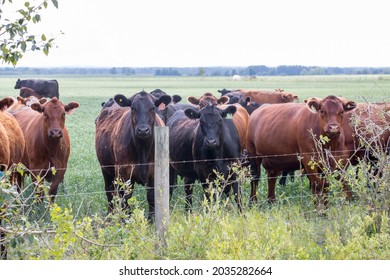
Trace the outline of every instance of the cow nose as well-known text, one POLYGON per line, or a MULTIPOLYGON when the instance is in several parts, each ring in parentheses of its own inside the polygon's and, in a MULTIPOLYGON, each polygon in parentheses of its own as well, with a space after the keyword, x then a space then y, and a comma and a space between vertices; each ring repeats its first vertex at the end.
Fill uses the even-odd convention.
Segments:
POLYGON ((63 137, 63 133, 61 129, 51 129, 49 132, 49 137, 52 138, 59 138, 63 137))
POLYGON ((339 125, 335 124, 331 124, 330 126, 329 124, 329 132, 332 133, 338 133, 339 131, 339 125))
POLYGON ((213 147, 217 145, 217 140, 215 139, 206 139, 206 145, 209 147, 213 147))
POLYGON ((141 126, 137 127, 136 133, 139 135, 149 135, 150 133, 150 128, 147 126, 141 126))

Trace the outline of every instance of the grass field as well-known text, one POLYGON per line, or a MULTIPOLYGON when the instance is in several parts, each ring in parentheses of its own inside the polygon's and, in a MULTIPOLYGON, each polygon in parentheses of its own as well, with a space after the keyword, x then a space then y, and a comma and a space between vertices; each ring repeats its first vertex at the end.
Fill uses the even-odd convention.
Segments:
MULTIPOLYGON (((297 94, 302 102, 305 98, 332 95, 342 96, 357 102, 372 101, 390 101, 390 76, 310 76, 288 77, 260 77, 235 81, 228 77, 130 77, 114 76, 110 77, 86 76, 28 77, 33 78, 56 78, 60 85, 60 99, 64 102, 77 101, 81 106, 65 120, 71 136, 71 154, 64 182, 60 187, 56 200, 63 220, 67 219, 65 208, 72 209, 72 222, 68 226, 83 232, 84 236, 103 244, 121 244, 121 248, 113 247, 102 251, 99 246, 90 244, 83 249, 78 238, 62 241, 63 251, 51 248, 59 254, 52 254, 40 237, 28 241, 30 248, 21 250, 23 242, 17 242, 9 251, 10 258, 106 259, 291 259, 390 259, 390 233, 388 220, 381 219, 380 228, 370 229, 377 220, 359 203, 348 204, 338 201, 332 204, 326 218, 318 216, 313 210, 306 179, 302 178, 282 189, 277 187, 278 204, 270 208, 266 202, 266 187, 264 182, 259 191, 260 204, 256 207, 245 206, 245 217, 225 207, 223 202, 216 208, 203 206, 202 191, 198 192, 195 214, 189 216, 179 210, 183 208, 183 196, 179 190, 172 201, 172 210, 169 246, 166 251, 156 254, 153 248, 155 239, 152 227, 143 218, 145 192, 140 188, 136 188, 136 203, 139 208, 128 222, 119 226, 114 220, 108 223, 105 219, 107 208, 103 180, 95 153, 94 141, 95 127, 94 121, 100 110, 101 103, 118 93, 129 96, 142 90, 149 91, 159 88, 171 95, 177 94, 183 97, 183 103, 190 95, 198 97, 207 91, 218 95, 217 90, 224 88, 273 89, 279 88, 297 94)), ((18 91, 13 88, 18 77, 0 77, 0 97, 17 95, 18 91)), ((244 188, 244 202, 249 194, 248 183, 244 188)), ((48 238, 48 243, 56 244, 55 240, 48 238)), ((65 223, 59 224, 54 223, 59 229, 65 223)))

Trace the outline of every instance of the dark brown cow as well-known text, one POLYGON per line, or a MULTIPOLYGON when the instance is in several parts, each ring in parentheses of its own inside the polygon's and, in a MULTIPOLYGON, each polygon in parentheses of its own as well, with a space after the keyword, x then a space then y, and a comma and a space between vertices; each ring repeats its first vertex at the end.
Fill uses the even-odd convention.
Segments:
POLYGON ((149 206, 149 219, 154 213, 154 126, 164 126, 163 120, 156 114, 158 106, 162 103, 170 103, 171 97, 167 95, 162 95, 159 99, 144 91, 129 97, 129 99, 122 95, 117 95, 113 98, 121 106, 111 106, 103 109, 98 117, 96 125, 95 145, 96 149, 97 157, 100 163, 105 185, 105 189, 108 201, 108 208, 109 212, 113 210, 113 196, 118 193, 122 198, 122 206, 124 209, 128 208, 127 201, 132 195, 132 191, 134 187, 134 183, 138 183, 147 186, 147 198, 149 206), (117 178, 124 183, 124 185, 130 184, 129 189, 120 188, 115 182, 117 178))
MULTIPOLYGON (((65 118, 66 114, 71 114, 73 110, 79 107, 78 102, 71 102, 68 104, 64 104, 55 97, 44 104, 36 103, 31 104, 30 108, 24 110, 20 110, 13 114, 22 128, 26 143, 26 147, 23 159, 23 163, 32 175, 34 182, 40 176, 51 183, 49 191, 50 201, 54 201, 58 188, 64 177, 70 152, 70 141, 68 132, 65 123, 65 118), (55 173, 51 171, 55 169, 55 173)), ((40 189, 40 197, 43 198, 44 192, 40 189)))
POLYGON ((30 96, 34 96, 38 98, 39 98, 43 97, 37 92, 33 89, 26 87, 21 87, 20 89, 19 96, 25 98, 29 97, 30 96))
MULTIPOLYGON (((329 96, 321 100, 314 99, 308 100, 306 104, 293 103, 265 105, 256 110, 250 117, 248 128, 247 147, 249 156, 253 158, 255 177, 252 183, 251 200, 256 200, 256 191, 258 183, 258 176, 261 163, 267 171, 268 179, 268 199, 271 201, 275 200, 275 185, 277 176, 284 170, 298 170, 303 166, 309 179, 312 192, 319 199, 320 195, 326 192, 327 183, 320 175, 322 171, 321 165, 311 164, 313 162, 319 162, 319 154, 317 150, 317 142, 321 135, 329 138, 328 142, 321 147, 330 151, 334 157, 334 161, 330 159, 331 168, 336 168, 336 164, 340 159, 343 164, 347 164, 348 154, 346 150, 343 119, 344 113, 352 110, 356 107, 356 103, 349 101, 342 101, 334 96, 329 96)), ((347 191, 348 199, 351 194, 347 191)))

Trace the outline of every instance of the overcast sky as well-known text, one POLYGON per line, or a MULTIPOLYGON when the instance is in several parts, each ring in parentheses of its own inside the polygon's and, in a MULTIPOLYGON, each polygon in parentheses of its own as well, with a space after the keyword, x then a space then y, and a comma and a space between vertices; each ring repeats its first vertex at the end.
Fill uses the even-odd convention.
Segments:
POLYGON ((294 65, 317 66, 338 66, 342 67, 357 66, 386 67, 390 66, 390 54, 389 17, 387 0, 354 1, 334 0, 320 1, 304 0, 129 0, 59 0, 59 10, 52 7, 42 13, 42 22, 33 28, 38 28, 39 32, 55 36, 61 31, 66 33, 57 37, 56 43, 58 48, 51 50, 49 57, 33 52, 27 53, 18 66, 45 67, 81 66, 106 67, 133 67, 156 66, 164 67, 205 66, 294 65))

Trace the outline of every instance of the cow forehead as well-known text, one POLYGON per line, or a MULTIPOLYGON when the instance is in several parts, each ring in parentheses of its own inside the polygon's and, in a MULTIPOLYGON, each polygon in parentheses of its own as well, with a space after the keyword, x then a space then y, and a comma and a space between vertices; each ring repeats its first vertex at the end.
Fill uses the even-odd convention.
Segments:
POLYGON ((341 101, 337 99, 323 99, 321 103, 321 109, 330 113, 339 111, 344 110, 343 105, 341 101))
POLYGON ((49 111, 54 113, 55 112, 61 112, 65 111, 65 105, 62 103, 58 101, 56 102, 50 101, 46 103, 45 102, 44 107, 46 112, 50 112, 49 111))
POLYGON ((154 104, 151 97, 147 95, 143 94, 139 94, 135 96, 132 102, 132 106, 146 106, 150 107, 154 106, 154 104))
POLYGON ((220 112, 220 111, 217 107, 213 106, 207 106, 201 110, 201 119, 202 119, 209 122, 210 121, 215 121, 222 118, 220 112))

